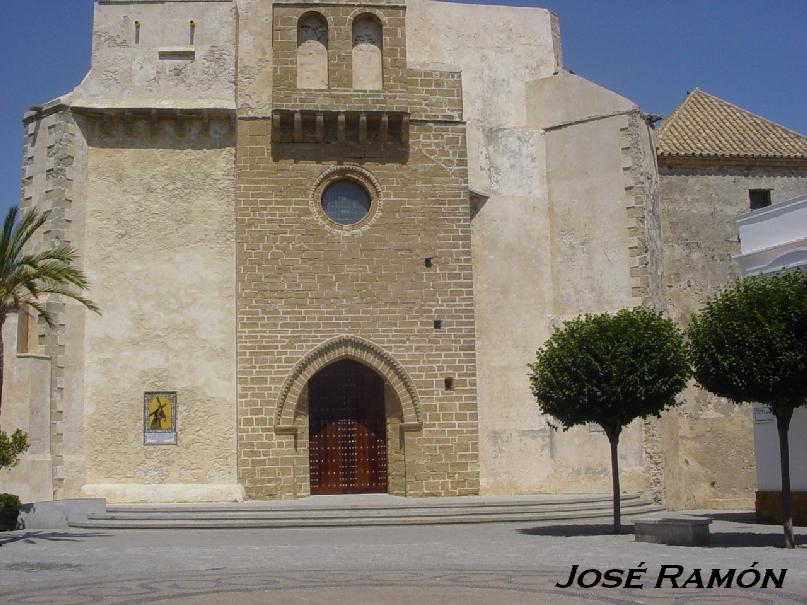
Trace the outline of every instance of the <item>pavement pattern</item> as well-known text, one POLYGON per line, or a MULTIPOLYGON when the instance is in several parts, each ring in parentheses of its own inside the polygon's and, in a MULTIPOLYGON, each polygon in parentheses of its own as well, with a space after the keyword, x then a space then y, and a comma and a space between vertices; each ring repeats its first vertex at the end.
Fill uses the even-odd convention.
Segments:
MULTIPOLYGON (((180 605, 193 604, 261 605, 268 604, 411 604, 471 605, 544 603, 551 604, 672 604, 683 603, 739 605, 793 603, 807 604, 807 548, 781 549, 781 528, 754 524, 749 514, 699 512, 716 518, 711 528, 712 546, 701 548, 674 547, 634 542, 632 533, 614 536, 604 522, 310 529, 222 530, 19 531, 0 535, 0 603, 20 605, 148 604, 180 605), (653 588, 660 565, 683 565, 687 574, 694 568, 746 570, 757 561, 756 569, 788 569, 783 588, 653 588), (637 567, 642 562, 647 569, 643 589, 559 588, 554 584, 566 582, 573 564, 600 570, 637 567)), ((807 529, 799 528, 799 542, 807 545, 807 529)))

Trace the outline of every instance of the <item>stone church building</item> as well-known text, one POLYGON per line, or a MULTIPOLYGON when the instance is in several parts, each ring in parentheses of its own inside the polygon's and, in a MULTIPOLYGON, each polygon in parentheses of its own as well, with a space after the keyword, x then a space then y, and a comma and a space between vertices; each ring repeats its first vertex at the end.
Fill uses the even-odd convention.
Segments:
MULTIPOLYGON (((611 488, 607 438, 595 425, 557 433, 539 413, 529 389, 526 366, 555 327, 577 315, 645 304, 675 312, 680 285, 664 274, 664 249, 687 230, 665 231, 662 195, 677 177, 657 159, 652 121, 633 102, 563 69, 558 20, 549 10, 408 0, 334 0, 98 0, 95 9, 91 71, 73 91, 26 114, 22 207, 53 211, 36 247, 67 243, 79 249, 101 317, 63 300, 46 301, 58 321, 54 330, 29 313, 10 318, 5 327, 6 382, 0 426, 28 430, 33 447, 18 467, 0 477, 4 488, 30 501, 89 496, 120 502, 222 501, 303 497, 312 494, 380 492, 408 496, 606 492, 611 488)), ((652 494, 674 506, 727 506, 753 498, 753 468, 743 470, 751 484, 708 484, 711 476, 734 472, 726 458, 693 475, 689 459, 713 458, 719 443, 698 433, 699 419, 678 411, 659 421, 636 422, 625 431, 620 450, 623 488, 652 494)), ((732 412, 727 439, 742 460, 753 460, 750 410, 732 412)), ((800 172, 791 183, 805 184, 807 149, 799 162, 780 169, 800 172)))

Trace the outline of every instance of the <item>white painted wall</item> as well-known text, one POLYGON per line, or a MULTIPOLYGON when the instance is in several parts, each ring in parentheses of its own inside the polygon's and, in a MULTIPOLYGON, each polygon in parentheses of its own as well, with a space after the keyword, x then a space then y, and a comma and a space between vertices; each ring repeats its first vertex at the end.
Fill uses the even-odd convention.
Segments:
POLYGON ((741 244, 741 254, 735 257, 745 275, 770 272, 796 266, 807 266, 807 195, 805 195, 764 208, 740 215, 737 220, 741 244))
MULTIPOLYGON (((779 442, 775 419, 767 407, 761 404, 754 404, 754 438, 757 475, 757 489, 761 491, 781 491, 781 472, 779 442)), ((792 419, 789 435, 791 486, 792 491, 807 491, 807 422, 807 408, 802 407, 796 410, 792 419)))
MULTIPOLYGON (((741 253, 736 259, 740 265, 744 275, 750 275, 773 272, 792 267, 807 267, 807 195, 738 216, 737 223, 740 235, 741 253)), ((766 406, 754 403, 754 437, 757 474, 757 489, 761 491, 781 491, 781 471, 778 433, 775 420, 766 406)), ((801 407, 794 412, 789 434, 791 487, 794 491, 807 491, 807 432, 807 407, 801 407)))

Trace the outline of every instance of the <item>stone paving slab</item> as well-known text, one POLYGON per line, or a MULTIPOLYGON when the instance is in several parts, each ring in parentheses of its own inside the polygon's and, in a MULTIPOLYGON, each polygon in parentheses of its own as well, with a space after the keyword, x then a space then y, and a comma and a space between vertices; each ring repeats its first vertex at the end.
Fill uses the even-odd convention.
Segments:
POLYGON ((158 603, 166 605, 205 604, 263 605, 268 603, 326 605, 345 603, 364 605, 409 605, 414 604, 473 605, 541 603, 567 605, 591 604, 624 605, 638 603, 653 604, 682 603, 723 603, 734 605, 807 603, 807 591, 718 589, 714 590, 684 589, 632 590, 584 589, 562 590, 554 587, 556 577, 550 572, 514 570, 486 571, 467 570, 449 571, 400 571, 340 572, 311 570, 304 572, 269 573, 254 572, 193 574, 98 583, 5 594, 6 602, 22 605, 87 605, 101 603, 108 605, 136 605, 158 603))
MULTIPOLYGON (((575 603, 699 603, 734 605, 792 603, 807 603, 807 549, 782 550, 780 527, 753 524, 751 514, 696 512, 713 518, 711 547, 675 547, 634 542, 632 533, 612 536, 606 523, 497 524, 484 526, 210 531, 68 531, 0 533, 0 603, 74 605, 89 603, 132 605, 141 603, 250 605, 254 603, 301 603, 446 604, 575 603), (688 569, 747 569, 756 561, 758 568, 789 569, 782 589, 756 589, 557 589, 554 584, 567 579, 572 565, 601 569, 634 567, 643 561, 653 576, 661 565, 681 565, 688 569)), ((799 542, 807 544, 807 529, 798 528, 799 542)))

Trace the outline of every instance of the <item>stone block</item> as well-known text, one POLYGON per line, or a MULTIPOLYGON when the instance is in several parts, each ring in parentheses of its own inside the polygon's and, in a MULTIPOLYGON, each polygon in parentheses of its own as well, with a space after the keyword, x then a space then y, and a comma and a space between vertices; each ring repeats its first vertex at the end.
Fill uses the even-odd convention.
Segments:
POLYGON ((654 515, 634 519, 635 541, 680 546, 701 546, 708 545, 710 540, 709 527, 712 521, 707 518, 682 515, 654 515))
POLYGON ((28 503, 21 506, 17 524, 18 529, 67 529, 70 522, 86 521, 89 514, 101 514, 106 512, 106 500, 102 498, 88 498, 84 499, 70 499, 28 503))

